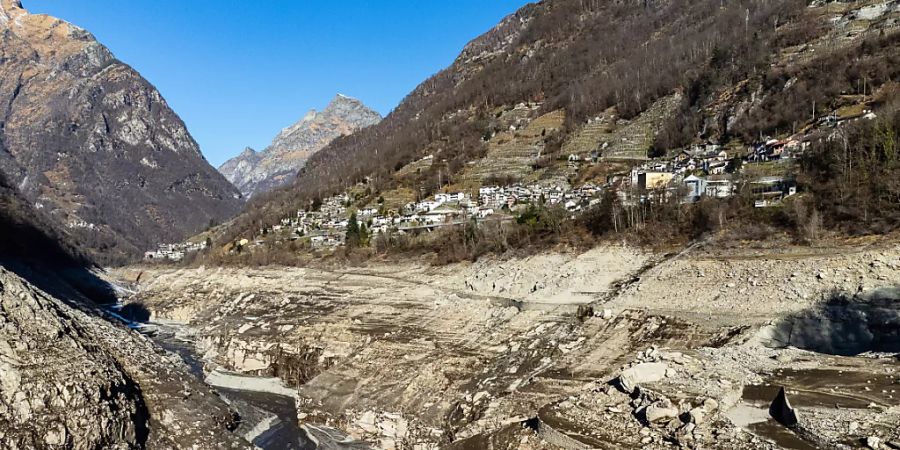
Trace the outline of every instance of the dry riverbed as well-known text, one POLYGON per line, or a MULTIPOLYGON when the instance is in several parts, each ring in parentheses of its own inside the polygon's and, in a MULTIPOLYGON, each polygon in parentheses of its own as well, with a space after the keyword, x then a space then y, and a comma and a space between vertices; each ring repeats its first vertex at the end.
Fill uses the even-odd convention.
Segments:
POLYGON ((900 386, 899 247, 885 245, 808 251, 781 249, 776 253, 734 249, 726 255, 704 248, 666 256, 618 246, 598 248, 583 254, 547 254, 512 260, 491 259, 442 267, 390 263, 351 268, 182 269, 135 267, 116 271, 117 278, 130 282, 137 292, 129 301, 142 304, 156 319, 178 320, 191 328, 198 351, 225 368, 239 373, 278 377, 296 394, 301 424, 338 428, 378 448, 668 448, 676 445, 701 448, 850 448, 876 445, 886 449, 900 444, 900 386), (772 420, 767 408, 783 386, 800 420, 791 430, 772 420), (649 364, 656 372, 624 388, 619 377, 623 370, 643 371, 649 364))

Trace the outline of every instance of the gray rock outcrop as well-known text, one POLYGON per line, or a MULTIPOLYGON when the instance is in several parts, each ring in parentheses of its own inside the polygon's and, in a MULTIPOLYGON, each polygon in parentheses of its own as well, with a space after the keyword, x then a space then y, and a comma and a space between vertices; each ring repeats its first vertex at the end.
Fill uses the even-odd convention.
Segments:
POLYGON ((175 448, 251 448, 246 442, 228 430, 236 428, 237 416, 205 386, 188 374, 182 362, 155 347, 145 338, 101 317, 101 311, 73 299, 66 303, 40 290, 5 268, 0 268, 0 449, 49 448, 88 449, 175 448))
POLYGON ((651 383, 659 381, 665 378, 668 367, 666 363, 640 363, 623 371, 619 378, 619 384, 626 392, 631 393, 641 384, 646 383, 651 383))

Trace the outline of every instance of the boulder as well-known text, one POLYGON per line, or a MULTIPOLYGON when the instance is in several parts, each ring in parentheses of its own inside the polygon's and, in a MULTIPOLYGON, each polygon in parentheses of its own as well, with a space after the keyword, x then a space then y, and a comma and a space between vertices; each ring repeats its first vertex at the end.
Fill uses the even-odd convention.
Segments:
POLYGON ((625 370, 621 374, 618 379, 619 384, 624 391, 628 393, 633 393, 638 385, 645 383, 651 383, 659 381, 665 378, 668 367, 666 363, 641 363, 625 370))
POLYGON ((790 428, 796 426, 799 421, 798 415, 795 409, 791 406, 786 394, 784 387, 782 387, 770 406, 769 411, 770 416, 778 422, 790 428))
POLYGON ((692 408, 689 413, 690 423, 697 424, 697 425, 702 424, 706 421, 707 414, 702 407, 692 408))
POLYGON ((645 418, 648 423, 657 423, 667 421, 678 417, 679 413, 678 409, 673 406, 667 406, 663 404, 655 404, 648 406, 645 410, 645 418))
POLYGON ((702 424, 718 409, 718 402, 715 400, 710 398, 703 401, 702 405, 693 408, 688 412, 689 422, 697 425, 702 424))
POLYGON ((866 444, 868 448, 875 450, 877 450, 881 448, 881 439, 877 437, 873 436, 871 436, 866 439, 866 444))
POLYGON ((718 409, 719 405, 717 401, 715 399, 709 398, 703 401, 702 407, 706 413, 711 413, 718 409))

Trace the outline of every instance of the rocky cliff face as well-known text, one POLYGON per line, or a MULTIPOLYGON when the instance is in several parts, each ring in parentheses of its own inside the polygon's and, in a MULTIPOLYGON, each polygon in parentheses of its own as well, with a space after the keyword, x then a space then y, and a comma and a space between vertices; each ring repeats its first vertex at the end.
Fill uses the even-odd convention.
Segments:
POLYGON ((0 173, 0 235, 5 237, 0 244, 0 449, 63 448, 71 449, 208 448, 252 448, 240 436, 228 430, 237 430, 239 417, 218 397, 189 372, 182 360, 156 347, 146 338, 126 328, 113 316, 95 305, 113 301, 113 288, 90 269, 90 262, 71 244, 72 236, 65 231, 58 231, 54 222, 32 206, 0 173))
POLYGON ((68 235, 54 232, 55 226, 0 180, 0 235, 11 237, 0 244, 0 449, 54 448, 81 449, 188 448, 250 448, 248 444, 229 430, 236 430, 238 417, 225 403, 189 373, 182 360, 154 347, 148 339, 128 329, 95 304, 112 301, 112 287, 89 269, 88 263, 67 245, 68 235))
POLYGON ((322 112, 311 110, 300 121, 281 131, 264 151, 258 153, 248 147, 238 156, 224 163, 219 169, 245 196, 267 191, 290 182, 309 157, 338 137, 350 134, 359 129, 376 124, 381 120, 381 116, 358 100, 338 94, 322 112))
POLYGON ((0 5, 0 155, 0 170, 28 199, 74 233, 98 254, 114 260, 136 254, 157 242, 176 241, 203 228, 212 220, 219 220, 234 214, 242 204, 240 193, 207 163, 185 126, 154 87, 130 67, 119 61, 86 30, 49 16, 29 14, 17 0, 1 0, 0 5))
POLYGON ((46 448, 94 449, 161 448, 252 448, 247 442, 229 431, 237 427, 237 416, 211 390, 189 374, 183 362, 155 347, 145 338, 103 317, 104 313, 70 290, 61 287, 58 280, 42 279, 44 285, 52 284, 72 294, 62 301, 0 266, 0 449, 46 448))

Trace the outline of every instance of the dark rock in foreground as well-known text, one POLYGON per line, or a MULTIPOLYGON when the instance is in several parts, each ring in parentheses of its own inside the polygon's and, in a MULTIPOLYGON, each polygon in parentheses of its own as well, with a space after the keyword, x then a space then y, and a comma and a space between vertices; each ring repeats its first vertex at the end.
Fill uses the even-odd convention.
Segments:
POLYGON ((799 421, 796 410, 792 407, 787 397, 785 389, 782 387, 770 406, 769 411, 770 415, 778 422, 788 427, 794 427, 798 425, 799 421))

